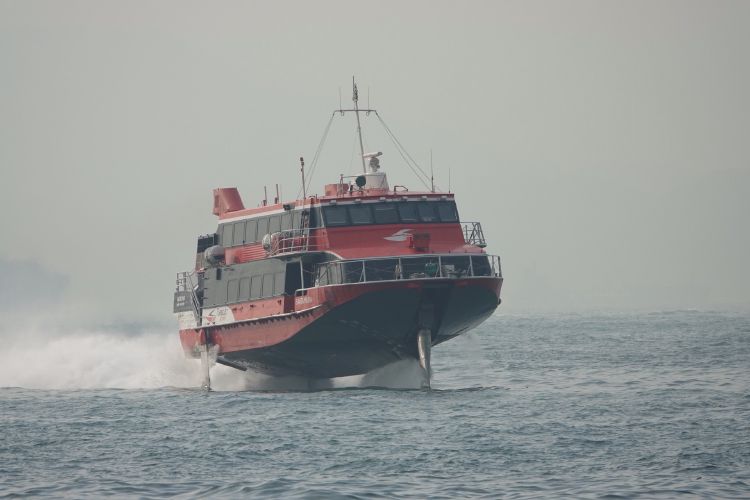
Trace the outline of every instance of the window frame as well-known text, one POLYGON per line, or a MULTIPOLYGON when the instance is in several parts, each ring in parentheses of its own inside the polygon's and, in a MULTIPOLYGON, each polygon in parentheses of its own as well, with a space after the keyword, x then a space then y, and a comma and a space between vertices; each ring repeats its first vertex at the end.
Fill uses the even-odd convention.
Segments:
POLYGON ((240 246, 244 244, 245 240, 245 225, 246 221, 242 220, 244 221, 240 221, 232 223, 233 229, 233 246, 240 246))
POLYGON ((251 275, 250 294, 250 299, 254 300, 262 298, 262 275, 251 275))
POLYGON ((325 227, 343 227, 352 225, 349 216, 349 211, 345 205, 328 205, 321 208, 325 227), (333 212, 338 211, 343 212, 345 221, 342 223, 331 223, 329 220, 329 212, 333 212))
POLYGON ((226 248, 233 246, 232 242, 234 225, 232 223, 222 224, 221 235, 221 245, 226 248), (228 233, 230 236, 228 237, 228 233))
POLYGON ((250 285, 251 280, 249 276, 245 276, 240 278, 239 283, 239 290, 238 297, 239 301, 243 301, 250 300, 250 289, 251 283, 250 285), (242 285, 247 285, 245 286, 242 285), (242 293, 245 292, 247 293, 242 293))
POLYGON ((239 279, 232 279, 227 281, 227 303, 234 303, 238 302, 239 298, 239 279), (234 295, 234 297, 231 296, 234 295))
POLYGON ((399 223, 409 224, 418 223, 420 222, 420 218, 419 213, 417 207, 417 203, 413 202, 404 201, 397 203, 397 207, 399 218, 399 223), (404 220, 402 209, 408 207, 413 210, 414 216, 414 220, 404 220))
POLYGON ((363 225, 373 225, 374 223, 373 209, 370 205, 374 204, 353 204, 351 205, 347 205, 348 218, 351 224, 356 226, 363 225), (362 215, 367 214, 369 221, 364 222, 355 222, 354 211, 362 211, 362 215))
POLYGON ((269 217, 262 217, 258 219, 257 241, 262 241, 263 237, 268 234, 269 226, 269 217), (262 233, 261 231, 262 228, 262 233))
POLYGON ((281 214, 276 214, 278 215, 273 215, 269 217, 269 234, 277 233, 281 231, 281 214))
POLYGON ((285 271, 282 271, 274 273, 274 291, 273 296, 281 295, 285 293, 285 275, 286 275, 285 271))
POLYGON ((290 231, 293 227, 293 217, 291 211, 285 211, 281 216, 281 224, 280 231, 290 231))
POLYGON ((274 273, 266 273, 262 275, 262 298, 269 298, 274 296, 274 289, 273 291, 274 283, 274 273), (267 288, 270 288, 270 294, 268 294, 267 288), (267 287, 267 279, 270 286, 271 287, 267 287))
POLYGON ((255 219, 250 219, 246 221, 245 232, 245 243, 254 243, 258 241, 257 235, 258 231, 258 220, 254 218, 255 219), (249 231, 249 230, 252 226, 253 230, 252 236, 249 231))
POLYGON ((416 204, 417 212, 420 222, 424 223, 428 223, 441 222, 437 212, 436 202, 426 201, 421 201, 416 204), (429 221, 425 219, 426 216, 423 211, 423 208, 431 210, 431 216, 428 214, 431 218, 429 221))
POLYGON ((374 203, 372 209, 374 224, 382 225, 383 224, 397 224, 401 223, 397 204, 393 203, 383 202, 385 203, 374 203), (389 212, 395 216, 395 220, 391 221, 378 221, 378 213, 387 213, 389 212), (385 208, 388 210, 378 210, 379 207, 385 208))
POLYGON ((451 223, 456 223, 460 222, 460 217, 459 219, 456 203, 453 201, 442 200, 436 203, 436 210, 438 218, 440 222, 451 223), (441 208, 447 208, 451 209, 453 219, 447 220, 443 218, 443 214, 441 212, 441 208))

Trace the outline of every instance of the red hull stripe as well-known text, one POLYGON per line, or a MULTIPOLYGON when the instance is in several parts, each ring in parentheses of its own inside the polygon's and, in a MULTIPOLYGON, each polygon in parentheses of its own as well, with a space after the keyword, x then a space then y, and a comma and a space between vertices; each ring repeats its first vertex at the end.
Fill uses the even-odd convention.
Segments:
MULTIPOLYGON (((308 290, 309 301, 306 309, 290 313, 245 320, 229 324, 179 331, 183 349, 189 354, 193 354, 202 341, 201 333, 205 331, 209 335, 211 342, 219 346, 219 354, 223 353, 268 347, 287 340, 330 310, 369 292, 407 287, 412 288, 423 288, 428 282, 421 280, 408 281, 378 282, 359 284, 333 285, 308 290)), ((451 280, 455 287, 476 286, 486 288, 498 297, 502 284, 502 278, 489 277, 451 280)), ((430 284, 439 282, 443 280, 429 280, 430 284)))

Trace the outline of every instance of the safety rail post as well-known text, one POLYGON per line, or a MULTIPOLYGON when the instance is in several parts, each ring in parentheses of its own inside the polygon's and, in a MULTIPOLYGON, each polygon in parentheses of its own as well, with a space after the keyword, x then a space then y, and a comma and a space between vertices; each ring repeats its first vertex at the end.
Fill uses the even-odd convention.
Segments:
POLYGON ((195 286, 192 280, 192 273, 188 272, 179 272, 177 280, 177 291, 188 292, 190 293, 192 308, 197 325, 200 326, 201 324, 200 303, 195 292, 195 286))
POLYGON ((315 264, 312 271, 302 271, 303 284, 305 273, 311 274, 313 285, 298 290, 305 292, 310 288, 324 286, 363 283, 408 279, 437 279, 470 277, 474 278, 495 277, 502 277, 501 265, 499 256, 487 254, 464 255, 468 260, 469 265, 466 270, 466 274, 460 273, 449 275, 443 270, 443 257, 456 257, 454 255, 429 254, 431 255, 381 257, 369 259, 358 259, 330 261, 315 264), (437 260, 437 269, 435 274, 424 272, 420 278, 416 276, 410 277, 404 272, 405 261, 425 258, 437 260), (385 260, 396 261, 393 278, 381 279, 376 276, 371 281, 367 274, 367 262, 374 261, 387 261, 385 260), (487 258, 490 274, 476 275, 475 258, 487 258), (359 275, 355 278, 354 272, 359 264, 359 275))
POLYGON ((271 239, 271 246, 269 252, 271 256, 282 254, 308 251, 310 247, 310 233, 308 227, 303 229, 297 229, 285 230, 274 233, 277 237, 271 239))

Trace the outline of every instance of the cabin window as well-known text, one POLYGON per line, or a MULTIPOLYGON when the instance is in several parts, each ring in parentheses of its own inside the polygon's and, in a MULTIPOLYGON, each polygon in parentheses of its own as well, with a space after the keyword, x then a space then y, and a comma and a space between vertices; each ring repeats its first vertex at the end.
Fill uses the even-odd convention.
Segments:
POLYGON ((257 241, 261 241, 266 234, 268 234, 268 225, 269 221, 267 217, 265 217, 258 220, 258 226, 257 241))
POLYGON ((198 237, 197 248, 197 253, 201 254, 208 248, 219 243, 218 239, 218 235, 216 233, 208 235, 198 237))
POLYGON ((380 259, 376 260, 369 260, 365 261, 365 270, 367 281, 378 281, 400 279, 401 275, 400 267, 398 259, 380 259))
POLYGON ((301 263, 299 262, 294 262, 292 263, 287 263, 286 265, 285 280, 284 293, 288 295, 293 295, 297 289, 302 288, 301 263))
POLYGON ((262 294, 262 276, 258 275, 251 277, 251 281, 250 298, 255 299, 261 298, 262 294))
POLYGON ((442 222, 458 222, 458 217, 456 209, 455 203, 451 202, 440 202, 436 204, 439 217, 442 222))
POLYGON ((292 229, 292 213, 290 212, 285 212, 281 217, 281 230, 284 231, 288 231, 292 229))
POLYGON ((227 283, 227 302, 229 303, 238 302, 239 286, 239 280, 229 280, 227 283))
POLYGON ((256 220, 248 220, 246 224, 245 233, 245 243, 253 243, 257 241, 257 237, 258 221, 256 220))
POLYGON ((364 281, 364 267, 362 261, 355 261, 353 262, 345 262, 342 264, 343 268, 343 283, 356 283, 364 281))
POLYGON ((484 256, 473 256, 471 257, 473 272, 474 276, 492 276, 492 271, 488 257, 484 256))
POLYGON ((349 213, 352 224, 358 225, 365 224, 372 224, 373 220, 371 209, 369 204, 359 204, 357 205, 348 205, 349 213))
POLYGON ((373 206, 374 212, 374 217, 375 223, 380 224, 393 224, 399 222, 399 217, 396 206, 395 204, 387 204, 376 204, 373 206))
POLYGON ((436 211, 435 207, 435 203, 429 202, 419 202, 418 205, 418 211, 420 218, 421 222, 435 222, 437 219, 436 211))
POLYGON ((410 222, 417 222, 418 220, 416 205, 415 203, 403 202, 398 204, 398 210, 401 222, 409 223, 410 222))
POLYGON ((302 219, 302 210, 297 210, 293 212, 293 224, 292 229, 301 229, 302 227, 301 221, 302 219))
POLYGON ((403 268, 401 269, 402 275, 404 279, 429 278, 438 276, 439 269, 438 266, 438 259, 430 257, 426 258, 420 258, 405 258, 401 260, 403 268))
POLYGON ((242 301, 250 299, 250 277, 240 278, 239 287, 239 299, 242 301))
POLYGON ((451 223, 459 221, 457 210, 454 201, 419 201, 361 203, 327 206, 321 208, 326 227, 373 224, 392 224, 435 223, 442 222, 451 223))
POLYGON ((265 298, 273 296, 274 275, 270 273, 268 274, 264 274, 263 277, 262 292, 262 296, 265 298))
POLYGON ((233 244, 233 224, 224 224, 223 227, 221 242, 222 246, 227 247, 231 247, 233 244))
POLYGON ((318 266, 318 274, 316 278, 316 286, 321 286, 337 284, 341 284, 341 263, 337 262, 331 262, 318 266))
POLYGON ((234 228, 233 233, 233 246, 238 246, 244 244, 245 230, 245 221, 240 221, 242 222, 237 222, 233 224, 234 228))
POLYGON ((279 232, 281 229, 281 218, 278 214, 274 216, 270 217, 269 228, 269 233, 271 234, 279 232))
POLYGON ((342 206, 327 206, 323 208, 323 212, 326 226, 342 226, 349 224, 346 207, 342 206))
POLYGON ((441 273, 443 277, 454 278, 459 278, 471 276, 471 265, 469 256, 443 256, 441 259, 442 268, 441 273))
POLYGON ((309 219, 308 223, 309 227, 323 227, 323 222, 322 213, 320 208, 311 208, 308 212, 309 219))
POLYGON ((284 293, 285 277, 285 272, 279 272, 274 274, 274 295, 280 295, 284 293))

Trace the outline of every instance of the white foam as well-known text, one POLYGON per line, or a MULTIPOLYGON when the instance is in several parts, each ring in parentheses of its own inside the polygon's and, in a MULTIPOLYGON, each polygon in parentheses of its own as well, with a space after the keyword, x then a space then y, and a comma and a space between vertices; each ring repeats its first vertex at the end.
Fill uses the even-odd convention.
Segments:
POLYGON ((176 335, 154 333, 133 335, 120 335, 108 332, 82 332, 70 334, 53 336, 28 334, 25 339, 17 339, 5 347, 0 354, 0 386, 40 389, 151 388, 168 386, 191 387, 199 385, 200 374, 195 365, 185 360, 176 335))
MULTIPOLYGON (((197 388, 201 385, 202 375, 199 361, 185 358, 176 332, 156 331, 135 334, 127 333, 86 331, 67 333, 37 330, 33 332, 3 332, 0 336, 5 344, 0 354, 0 387, 16 387, 59 390, 110 388, 135 389, 150 389, 164 387, 197 388)), ((243 372, 220 365, 215 365, 210 369, 212 389, 219 391, 262 390, 314 390, 355 387, 384 387, 404 389, 420 388, 423 375, 416 361, 404 360, 373 371, 367 374, 333 379, 308 379, 301 377, 272 377, 252 372, 243 372)))

